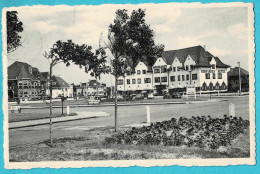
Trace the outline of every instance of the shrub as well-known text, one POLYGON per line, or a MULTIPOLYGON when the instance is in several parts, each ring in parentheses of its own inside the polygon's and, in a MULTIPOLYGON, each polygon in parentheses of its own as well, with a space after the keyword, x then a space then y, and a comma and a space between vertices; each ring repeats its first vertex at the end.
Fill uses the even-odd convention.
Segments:
POLYGON ((153 123, 149 126, 144 126, 140 128, 133 128, 130 130, 120 133, 115 134, 105 139, 106 143, 127 144, 142 145, 140 144, 149 145, 181 146, 185 145, 189 147, 198 147, 203 148, 216 149, 220 146, 226 146, 230 145, 232 140, 236 138, 239 134, 244 133, 249 126, 249 120, 243 120, 240 116, 239 118, 230 116, 229 118, 225 114, 223 118, 212 118, 209 116, 193 116, 190 118, 185 118, 181 117, 177 120, 178 119, 172 118, 171 120, 153 123))

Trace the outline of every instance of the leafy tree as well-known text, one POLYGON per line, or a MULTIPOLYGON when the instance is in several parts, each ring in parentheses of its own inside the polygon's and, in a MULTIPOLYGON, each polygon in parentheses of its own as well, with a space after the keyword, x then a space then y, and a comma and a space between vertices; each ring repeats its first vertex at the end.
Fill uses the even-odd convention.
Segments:
POLYGON ((61 63, 65 63, 67 67, 68 66, 72 63, 79 65, 80 68, 85 68, 86 73, 90 72, 90 75, 96 78, 100 78, 100 74, 109 72, 109 70, 106 65, 106 54, 104 50, 102 48, 98 49, 94 52, 92 52, 92 47, 84 44, 83 45, 79 45, 74 43, 70 40, 63 42, 59 40, 59 41, 55 42, 49 52, 44 52, 44 57, 48 59, 50 66, 49 74, 50 92, 50 142, 52 145, 52 82, 51 80, 53 67, 58 64, 61 63))
POLYGON ((6 12, 7 26, 7 52, 9 53, 13 51, 18 47, 21 45, 21 36, 18 34, 23 31, 23 24, 19 19, 17 15, 19 13, 16 11, 8 11, 6 12))
POLYGON ((161 55, 164 49, 164 45, 156 45, 154 41, 154 32, 147 23, 146 25, 145 16, 145 10, 140 9, 132 11, 131 15, 129 16, 126 9, 120 9, 116 11, 116 18, 114 19, 114 23, 109 25, 108 31, 108 35, 103 42, 104 44, 104 48, 109 49, 113 57, 112 62, 111 60, 112 68, 111 74, 115 76, 115 131, 117 131, 117 85, 118 77, 123 76, 128 72, 131 71, 131 67, 135 67, 138 61, 138 60, 145 61, 151 66, 154 64, 156 57, 161 55))

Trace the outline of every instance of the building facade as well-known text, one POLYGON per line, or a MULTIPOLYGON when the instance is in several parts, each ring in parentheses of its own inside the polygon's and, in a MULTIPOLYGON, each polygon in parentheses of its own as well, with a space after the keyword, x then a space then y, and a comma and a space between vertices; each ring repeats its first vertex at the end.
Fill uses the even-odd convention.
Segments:
POLYGON ((60 77, 53 75, 51 80, 52 86, 52 98, 60 98, 61 96, 68 97, 73 97, 73 85, 68 84, 67 82, 60 77))
POLYGON ((9 99, 18 98, 24 100, 30 100, 36 98, 41 98, 46 95, 47 83, 47 79, 42 75, 38 69, 26 63, 16 61, 8 67, 8 97, 9 99))
MULTIPOLYGON (((234 67, 236 68, 231 68, 229 72, 228 73, 228 90, 231 92, 235 92, 239 91, 239 67, 234 67)), ((241 91, 244 92, 248 92, 249 90, 249 72, 242 68, 240 68, 241 87, 241 91)))
POLYGON ((138 93, 143 91, 150 92, 158 95, 162 95, 166 92, 171 93, 181 91, 185 91, 187 85, 194 85, 197 91, 205 92, 214 91, 226 91, 228 86, 227 73, 230 67, 222 62, 219 58, 214 56, 210 53, 206 51, 202 46, 196 46, 177 50, 165 51, 162 55, 162 57, 157 58, 153 66, 151 67, 144 62, 138 62, 136 66, 133 69, 131 74, 126 74, 125 77, 119 77, 118 82, 118 89, 119 93, 138 93))

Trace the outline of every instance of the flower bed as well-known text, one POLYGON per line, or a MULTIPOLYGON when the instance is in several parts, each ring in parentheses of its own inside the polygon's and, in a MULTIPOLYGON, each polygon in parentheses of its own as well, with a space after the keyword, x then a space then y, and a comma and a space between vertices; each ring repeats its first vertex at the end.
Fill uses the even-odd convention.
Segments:
POLYGON ((213 149, 217 149, 221 146, 226 146, 230 145, 232 140, 233 140, 240 134, 244 133, 249 127, 249 120, 243 120, 240 116, 239 118, 230 116, 229 118, 225 114, 223 118, 211 118, 210 116, 206 116, 186 118, 181 117, 178 119, 172 118, 171 120, 153 123, 149 126, 145 126, 140 128, 133 128, 130 130, 120 133, 115 134, 105 139, 105 143, 128 144, 133 144, 140 145, 138 144, 153 145, 178 146, 185 145, 189 147, 193 146, 194 147, 206 148, 213 149))

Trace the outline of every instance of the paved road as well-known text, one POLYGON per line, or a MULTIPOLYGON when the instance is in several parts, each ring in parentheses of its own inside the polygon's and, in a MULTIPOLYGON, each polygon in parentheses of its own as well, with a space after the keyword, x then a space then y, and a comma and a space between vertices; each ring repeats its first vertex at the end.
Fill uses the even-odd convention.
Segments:
MULTIPOLYGON (((228 101, 216 102, 212 102, 192 104, 179 104, 157 105, 150 106, 151 112, 151 121, 161 121, 169 119, 173 117, 177 118, 180 117, 200 116, 205 115, 210 115, 213 117, 221 117, 225 114, 228 114, 228 109, 229 103, 234 103, 236 106, 236 114, 244 119, 249 119, 249 97, 247 96, 240 97, 220 98, 228 101)), ((98 127, 113 127, 114 123, 114 107, 82 107, 78 108, 71 108, 71 112, 82 111, 100 111, 109 113, 112 116, 107 117, 79 120, 67 122, 57 123, 53 124, 53 137, 56 138, 66 136, 75 136, 87 134, 89 130, 98 127)), ((49 138, 49 125, 43 125, 41 126, 37 126, 25 128, 13 129, 9 130, 9 139, 10 147, 25 144, 41 141, 49 138)), ((145 106, 123 106, 118 108, 118 123, 120 126, 144 122, 146 118, 146 110, 145 106)), ((32 112, 36 113, 43 112, 48 112, 48 109, 30 109, 23 112, 32 112)), ((57 109, 56 113, 57 111, 61 109, 57 109)))

